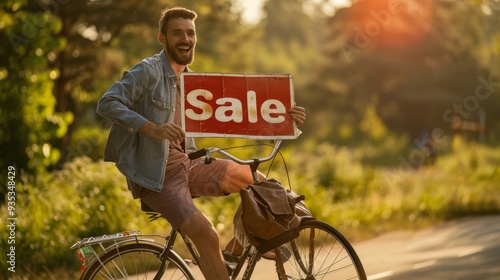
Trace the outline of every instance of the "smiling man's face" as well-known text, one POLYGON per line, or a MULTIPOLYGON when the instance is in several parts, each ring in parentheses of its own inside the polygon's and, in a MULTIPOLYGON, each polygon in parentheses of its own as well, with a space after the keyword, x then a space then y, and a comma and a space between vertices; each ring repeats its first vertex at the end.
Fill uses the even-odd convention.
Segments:
POLYGON ((165 36, 165 50, 169 59, 180 65, 190 65, 194 60, 194 56, 196 43, 197 39, 196 36, 195 26, 193 21, 189 19, 179 18, 174 18, 169 21, 165 36))

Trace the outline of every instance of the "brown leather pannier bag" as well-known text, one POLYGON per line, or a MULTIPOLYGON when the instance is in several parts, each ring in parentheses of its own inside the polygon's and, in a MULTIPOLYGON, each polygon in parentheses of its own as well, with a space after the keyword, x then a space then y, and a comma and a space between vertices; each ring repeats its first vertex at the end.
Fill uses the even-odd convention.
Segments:
MULTIPOLYGON (((305 198, 302 194, 300 196, 285 188, 276 180, 272 179, 256 184, 250 185, 245 189, 240 190, 241 204, 235 216, 235 234, 241 245, 246 243, 242 240, 240 227, 242 228, 246 236, 252 245, 258 247, 265 242, 276 238, 294 230, 298 227, 302 216, 312 216, 305 206, 301 201, 305 198), (238 214, 241 209, 241 215, 238 214), (299 209, 299 214, 296 210, 299 209)), ((284 238, 281 243, 288 242, 284 238)))

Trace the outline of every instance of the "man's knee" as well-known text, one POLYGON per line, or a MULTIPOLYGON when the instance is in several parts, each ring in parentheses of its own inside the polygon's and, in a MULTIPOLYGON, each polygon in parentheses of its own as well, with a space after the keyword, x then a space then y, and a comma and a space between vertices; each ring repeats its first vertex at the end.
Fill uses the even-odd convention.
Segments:
POLYGON ((240 165, 235 163, 231 163, 228 167, 221 181, 221 188, 225 194, 240 192, 238 191, 243 188, 254 182, 249 166, 240 165))
POLYGON ((181 232, 187 235, 190 239, 194 240, 197 239, 202 238, 208 241, 215 242, 218 244, 219 240, 218 234, 212 224, 209 220, 204 214, 199 211, 196 211, 187 218, 183 223, 180 228, 181 232))

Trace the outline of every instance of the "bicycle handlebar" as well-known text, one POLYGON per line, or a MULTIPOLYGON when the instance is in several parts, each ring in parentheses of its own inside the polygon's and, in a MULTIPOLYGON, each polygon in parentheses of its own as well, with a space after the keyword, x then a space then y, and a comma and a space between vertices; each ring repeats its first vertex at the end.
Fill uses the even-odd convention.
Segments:
POLYGON ((188 156, 190 160, 196 159, 201 157, 206 156, 209 161, 212 157, 212 153, 218 153, 226 158, 243 165, 249 165, 253 164, 257 161, 258 162, 265 162, 271 160, 278 152, 283 145, 285 140, 277 140, 271 152, 268 156, 260 158, 256 158, 249 160, 245 160, 238 158, 235 156, 220 148, 213 147, 209 148, 205 148, 201 149, 189 154, 188 156))
POLYGON ((188 158, 191 160, 193 160, 207 155, 208 150, 207 148, 203 148, 203 149, 198 150, 192 153, 188 154, 188 158))

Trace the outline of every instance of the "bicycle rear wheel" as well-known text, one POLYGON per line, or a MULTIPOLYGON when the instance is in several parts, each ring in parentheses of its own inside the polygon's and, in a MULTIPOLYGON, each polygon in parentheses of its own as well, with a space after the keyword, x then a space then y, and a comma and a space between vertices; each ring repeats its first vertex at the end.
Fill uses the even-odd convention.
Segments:
POLYGON ((350 243, 341 233, 331 226, 323 222, 316 220, 307 220, 302 222, 298 229, 300 236, 280 247, 281 256, 284 262, 284 269, 286 274, 285 279, 307 280, 318 279, 355 279, 366 280, 366 275, 360 260, 350 243))
POLYGON ((177 254, 169 254, 167 261, 168 264, 162 277, 154 278, 160 268, 161 261, 158 257, 163 251, 163 247, 152 243, 134 243, 117 247, 103 254, 99 259, 95 261, 85 270, 80 279, 84 280, 99 279, 185 279, 194 280, 194 278, 183 260, 179 258, 177 254))

